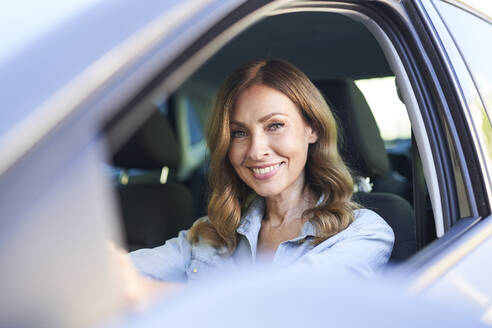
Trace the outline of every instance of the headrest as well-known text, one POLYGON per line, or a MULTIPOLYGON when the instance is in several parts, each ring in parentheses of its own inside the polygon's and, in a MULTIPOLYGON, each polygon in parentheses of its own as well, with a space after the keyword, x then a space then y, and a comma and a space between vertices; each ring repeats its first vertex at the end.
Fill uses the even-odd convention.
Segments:
POLYGON ((114 165, 124 168, 155 169, 161 169, 164 165, 174 169, 179 165, 180 155, 177 139, 168 120, 163 114, 158 111, 156 106, 156 111, 121 148, 114 157, 114 165))
POLYGON ((339 133, 341 137, 340 151, 343 158, 349 167, 358 175, 373 177, 384 175, 389 171, 389 160, 378 127, 370 109, 362 93, 352 80, 338 79, 318 81, 314 83, 325 97, 333 112, 338 119, 339 133))

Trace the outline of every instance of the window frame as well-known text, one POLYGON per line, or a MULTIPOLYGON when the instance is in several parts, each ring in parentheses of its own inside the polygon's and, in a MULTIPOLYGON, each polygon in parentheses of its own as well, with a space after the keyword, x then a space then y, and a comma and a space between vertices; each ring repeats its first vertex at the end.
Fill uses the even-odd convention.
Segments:
MULTIPOLYGON (((417 10, 411 3, 404 3, 403 7, 399 4, 383 2, 340 1, 334 2, 305 2, 301 4, 313 10, 320 9, 333 12, 342 11, 358 16, 364 22, 371 22, 374 28, 379 28, 395 50, 409 79, 404 83, 412 87, 408 92, 413 94, 426 131, 423 138, 427 139, 433 164, 428 170, 435 170, 435 177, 438 186, 440 203, 439 208, 442 213, 444 232, 448 231, 460 218, 459 209, 451 204, 457 203, 454 175, 458 169, 466 178, 471 174, 468 169, 461 142, 469 143, 468 134, 464 126, 455 126, 455 116, 461 114, 452 108, 460 108, 454 90, 449 82, 450 78, 443 67, 442 58, 435 54, 435 45, 430 33, 421 25, 422 19, 417 10), (458 151, 458 160, 454 162, 450 159, 449 146, 458 151), (445 134, 442 128, 443 124, 449 132, 445 134), (465 135, 459 135, 464 129, 465 135)), ((292 6, 283 6, 284 2, 248 1, 234 10, 216 23, 168 64, 132 99, 119 112, 103 129, 110 135, 124 121, 128 122, 129 112, 136 112, 135 107, 150 96, 155 97, 172 92, 179 85, 200 65, 243 28, 258 20, 264 13, 275 8, 292 8, 292 6)), ((476 191, 468 179, 465 184, 469 202, 473 215, 477 212, 473 201, 476 191)), ((456 228, 463 232, 467 229, 460 224, 456 228)))

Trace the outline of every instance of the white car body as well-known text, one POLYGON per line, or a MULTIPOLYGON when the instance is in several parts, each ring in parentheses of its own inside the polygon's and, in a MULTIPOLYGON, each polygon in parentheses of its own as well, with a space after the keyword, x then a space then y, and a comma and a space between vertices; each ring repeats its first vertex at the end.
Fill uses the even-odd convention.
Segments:
POLYGON ((116 120, 120 131, 113 138, 122 140, 150 115, 149 111, 139 107, 138 100, 145 94, 166 97, 237 34, 262 18, 288 13, 312 11, 338 13, 364 23, 378 41, 401 86, 419 149, 434 214, 437 239, 396 268, 406 279, 404 288, 412 293, 451 299, 484 323, 492 324, 492 265, 489 260, 492 249, 492 126, 492 66, 489 55, 492 49, 491 13, 466 1, 417 0, 413 2, 392 0, 368 1, 289 1, 192 0, 186 1, 120 1, 91 3, 86 10, 50 29, 0 61, 0 86, 2 102, 0 133, 0 206, 2 210, 0 263, 1 271, 0 326, 86 327, 114 318, 123 306, 118 294, 122 287, 104 249, 107 239, 121 243, 118 206, 113 190, 105 178, 102 163, 109 158, 106 131, 116 120), (436 98, 449 125, 448 139, 432 138, 419 89, 395 40, 384 26, 388 21, 401 31, 409 44, 402 47, 422 54, 416 67, 427 67, 425 74, 438 85, 429 95, 436 98), (458 206, 453 210, 449 204, 452 190, 447 191, 445 174, 454 170, 441 166, 435 140, 454 143, 456 154, 455 169, 460 167, 464 183, 457 192, 469 209, 467 217, 461 218, 458 206), (468 25, 469 43, 456 24, 464 19, 455 12, 484 27, 487 34, 478 34, 474 26, 468 25), (381 9, 389 16, 378 21, 369 12, 381 9), (418 39, 426 31, 428 40, 418 39), (454 94, 452 101, 445 92, 454 94))

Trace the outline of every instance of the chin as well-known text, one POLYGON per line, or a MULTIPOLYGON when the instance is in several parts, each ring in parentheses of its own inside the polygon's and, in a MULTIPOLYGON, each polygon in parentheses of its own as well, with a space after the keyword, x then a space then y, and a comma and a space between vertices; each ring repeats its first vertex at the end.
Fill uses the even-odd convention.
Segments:
POLYGON ((275 196, 281 193, 280 192, 280 191, 275 189, 261 188, 256 188, 252 190, 254 190, 256 194, 262 197, 267 198, 275 196))

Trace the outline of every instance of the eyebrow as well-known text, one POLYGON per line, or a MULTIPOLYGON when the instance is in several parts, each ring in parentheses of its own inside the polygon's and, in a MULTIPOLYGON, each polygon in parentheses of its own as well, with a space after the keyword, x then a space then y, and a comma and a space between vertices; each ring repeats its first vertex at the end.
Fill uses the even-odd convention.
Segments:
MULTIPOLYGON (((265 123, 264 122, 269 120, 272 117, 278 115, 284 116, 288 116, 287 114, 278 112, 275 112, 268 114, 259 119, 260 124, 261 123, 265 123)), ((242 123, 238 121, 232 120, 231 120, 231 124, 234 124, 243 127, 247 127, 242 123)))
POLYGON ((278 115, 287 116, 289 115, 282 113, 278 112, 275 112, 268 114, 261 118, 260 118, 259 122, 263 123, 272 117, 278 115))

